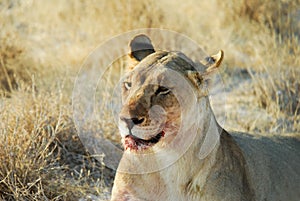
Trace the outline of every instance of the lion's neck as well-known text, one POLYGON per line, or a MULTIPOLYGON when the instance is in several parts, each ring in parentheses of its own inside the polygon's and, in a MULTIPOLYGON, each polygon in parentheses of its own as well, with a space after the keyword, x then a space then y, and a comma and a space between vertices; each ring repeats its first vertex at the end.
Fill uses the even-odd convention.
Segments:
POLYGON ((206 183, 208 178, 212 171, 217 159, 218 152, 220 149, 220 128, 217 123, 214 116, 212 114, 211 117, 207 122, 203 123, 210 126, 204 126, 198 130, 197 136, 194 141, 186 152, 176 163, 165 169, 161 172, 161 176, 164 180, 166 185, 166 192, 168 192, 169 200, 179 200, 181 195, 184 201, 186 194, 191 194, 193 198, 193 194, 200 194, 201 189, 204 189, 206 183))
POLYGON ((198 133, 198 137, 187 152, 174 164, 160 172, 166 186, 165 192, 168 192, 168 200, 185 200, 189 198, 188 200, 236 200, 237 196, 238 200, 251 200, 252 193, 249 183, 245 183, 247 175, 245 168, 245 162, 241 151, 231 136, 217 124, 214 116, 212 115, 209 123, 204 124, 210 126, 205 128, 198 133), (222 192, 226 192, 226 188, 230 189, 234 189, 234 191, 230 193, 230 197, 221 193, 220 189, 216 189, 217 184, 223 183, 228 181, 222 192), (245 195, 245 197, 238 197, 241 194, 245 195), (225 199, 226 196, 230 198, 225 199))

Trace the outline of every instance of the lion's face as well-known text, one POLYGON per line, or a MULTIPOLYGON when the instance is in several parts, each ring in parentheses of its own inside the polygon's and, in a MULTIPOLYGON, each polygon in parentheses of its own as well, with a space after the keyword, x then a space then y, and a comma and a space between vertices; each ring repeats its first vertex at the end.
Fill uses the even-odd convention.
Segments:
POLYGON ((204 82, 203 78, 194 67, 194 63, 181 53, 173 52, 159 51, 155 52, 150 40, 144 35, 135 38, 131 43, 131 57, 135 60, 135 64, 131 69, 124 77, 121 84, 122 92, 122 107, 119 116, 119 128, 125 150, 142 153, 149 152, 164 148, 171 144, 175 139, 182 124, 181 120, 185 117, 184 112, 190 114, 194 111, 190 111, 186 108, 192 108, 193 102, 200 94, 200 85, 204 82))
POLYGON ((144 62, 142 62, 133 70, 124 77, 122 84, 122 98, 123 106, 119 116, 119 124, 120 130, 123 140, 124 148, 133 151, 150 151, 154 147, 162 147, 172 140, 176 134, 180 125, 181 117, 181 107, 174 91, 177 86, 169 80, 169 78, 166 66, 155 63, 156 59, 155 56, 161 56, 156 54, 144 62))

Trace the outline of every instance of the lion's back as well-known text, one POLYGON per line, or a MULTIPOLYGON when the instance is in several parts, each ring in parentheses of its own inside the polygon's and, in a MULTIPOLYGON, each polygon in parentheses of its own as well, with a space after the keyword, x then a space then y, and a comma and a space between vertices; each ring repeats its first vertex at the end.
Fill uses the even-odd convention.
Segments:
POLYGON ((266 201, 270 200, 274 201, 291 200, 299 200, 300 196, 300 158, 299 154, 300 148, 300 142, 299 138, 293 137, 271 136, 273 137, 261 137, 244 134, 233 133, 232 135, 242 150, 246 161, 249 172, 249 177, 250 181, 253 186, 256 196, 256 200, 262 200, 266 201))

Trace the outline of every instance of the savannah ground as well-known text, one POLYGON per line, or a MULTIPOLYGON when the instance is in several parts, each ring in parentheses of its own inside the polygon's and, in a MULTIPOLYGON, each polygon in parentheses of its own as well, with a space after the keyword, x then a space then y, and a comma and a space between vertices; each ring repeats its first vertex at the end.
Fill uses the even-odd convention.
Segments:
MULTIPOLYGON (((0 141, 0 200, 103 200, 108 199, 115 171, 106 167, 103 160, 97 160, 88 153, 78 137, 72 114, 72 91, 77 74, 84 60, 92 50, 104 41, 116 35, 138 28, 163 28, 179 32, 193 39, 208 53, 214 53, 221 49, 225 51, 225 58, 221 72, 226 94, 226 119, 225 128, 229 130, 238 130, 263 135, 300 135, 300 104, 299 100, 300 88, 300 47, 299 43, 300 31, 300 0, 294 0, 250 0, 217 0, 207 1, 187 0, 183 2, 167 0, 159 1, 118 0, 104 1, 78 1, 56 0, 48 1, 22 0, 0 0, 0 141)), ((99 121, 107 122, 95 128, 96 132, 101 132, 107 138, 118 144, 118 130, 109 117, 104 116, 99 121)))

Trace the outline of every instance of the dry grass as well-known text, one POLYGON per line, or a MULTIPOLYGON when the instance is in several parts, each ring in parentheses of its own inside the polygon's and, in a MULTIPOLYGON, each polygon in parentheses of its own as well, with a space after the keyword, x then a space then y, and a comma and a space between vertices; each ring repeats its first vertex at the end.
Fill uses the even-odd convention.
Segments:
POLYGON ((97 194, 105 192, 105 188, 101 188, 109 184, 103 177, 104 166, 90 156, 80 142, 73 124, 70 113, 71 109, 69 100, 64 97, 60 89, 52 89, 53 92, 49 93, 42 91, 36 94, 33 90, 25 89, 12 94, 11 98, 2 100, 1 105, 1 117, 0 138, 2 142, 0 146, 1 153, 0 158, 1 159, 0 174, 1 179, 0 186, 0 197, 6 200, 77 200, 81 197, 90 193, 97 194))
MULTIPOLYGON (((281 1, 245 0, 223 1, 219 0, 205 1, 187 0, 178 7, 178 2, 169 0, 159 1, 140 1, 136 0, 124 1, 67 1, 1 0, 0 8, 0 138, 2 142, 0 146, 0 199, 7 200, 76 200, 96 196, 100 199, 106 199, 111 185, 113 172, 104 167, 103 161, 97 161, 87 152, 80 142, 72 118, 71 94, 74 80, 81 64, 90 51, 102 42, 111 37, 133 29, 150 27, 170 29, 186 35, 199 43, 207 52, 212 53, 220 49, 225 50, 225 61, 222 73, 226 85, 228 105, 226 128, 263 133, 300 133, 300 84, 299 79, 300 75, 299 14, 299 0, 281 1)), ((103 116, 102 121, 107 123, 98 128, 106 135, 115 140, 115 127, 109 124, 111 117, 103 116)))
POLYGON ((37 70, 32 67, 33 62, 28 58, 26 58, 26 53, 24 53, 24 48, 19 46, 15 44, 16 37, 8 34, 1 37, 0 45, 0 60, 0 79, 1 87, 0 85, 1 92, 5 92, 4 96, 5 95, 9 95, 10 92, 19 88, 19 84, 26 82, 26 83, 30 82, 32 73, 37 70))

